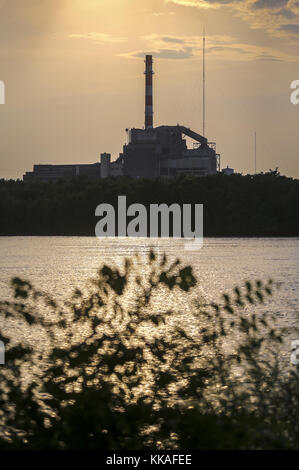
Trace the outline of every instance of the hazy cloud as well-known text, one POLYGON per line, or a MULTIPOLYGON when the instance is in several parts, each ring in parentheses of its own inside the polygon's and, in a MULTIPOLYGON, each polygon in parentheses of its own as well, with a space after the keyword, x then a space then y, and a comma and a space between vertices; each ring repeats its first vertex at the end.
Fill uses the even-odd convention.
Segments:
MULTIPOLYGON (((252 44, 240 43, 236 38, 226 35, 215 35, 206 37, 206 46, 208 55, 208 59, 212 59, 228 61, 251 61, 255 60, 276 61, 283 61, 292 62, 297 61, 297 57, 293 56, 270 47, 265 47, 252 44)), ((197 58, 202 55, 202 36, 167 36, 152 34, 141 38, 147 43, 147 47, 141 50, 128 53, 121 55, 126 57, 137 58, 142 57, 146 54, 151 54, 158 58, 167 59, 176 59, 183 60, 197 58), (167 44, 167 49, 165 46, 165 41, 167 44)))
POLYGON ((256 0, 254 4, 253 2, 253 8, 260 9, 274 9, 281 8, 287 5, 289 1, 290 0, 256 0))
POLYGON ((125 37, 119 37, 113 36, 109 34, 103 33, 94 32, 90 32, 90 33, 73 34, 69 35, 70 38, 81 39, 85 39, 93 41, 100 44, 109 43, 122 43, 127 42, 128 39, 125 37))
POLYGON ((157 17, 169 15, 169 16, 173 16, 177 14, 176 13, 172 11, 168 11, 170 12, 153 12, 152 15, 157 17))
POLYGON ((292 19, 297 17, 297 15, 292 11, 286 8, 282 8, 281 10, 274 12, 271 13, 276 16, 281 16, 285 18, 292 19))
POLYGON ((161 37, 161 40, 165 42, 174 43, 176 43, 180 44, 185 42, 185 40, 181 38, 176 37, 172 37, 168 36, 169 37, 161 37))
POLYGON ((172 3, 189 7, 195 7, 201 9, 206 9, 229 8, 235 15, 239 16, 250 25, 251 28, 258 29, 263 29, 277 36, 285 35, 288 33, 296 33, 298 22, 291 26, 286 25, 286 21, 290 19, 299 19, 299 2, 294 0, 208 0, 164 0, 168 3, 172 3))
POLYGON ((279 57, 271 55, 261 54, 262 55, 257 55, 255 59, 261 61, 269 61, 280 62, 283 60, 279 58, 279 57))
POLYGON ((281 25, 280 30, 292 33, 293 34, 299 35, 299 24, 283 24, 285 25, 281 25))
POLYGON ((225 6, 236 3, 239 3, 244 0, 164 0, 168 3, 172 2, 173 3, 179 4, 187 6, 192 6, 200 8, 217 8, 223 6, 225 6))
POLYGON ((165 59, 182 60, 189 59, 193 57, 193 53, 192 48, 186 47, 182 49, 165 49, 155 50, 149 51, 151 50, 146 50, 138 51, 127 54, 122 54, 122 56, 134 58, 142 58, 147 54, 155 55, 153 56, 156 58, 165 59))

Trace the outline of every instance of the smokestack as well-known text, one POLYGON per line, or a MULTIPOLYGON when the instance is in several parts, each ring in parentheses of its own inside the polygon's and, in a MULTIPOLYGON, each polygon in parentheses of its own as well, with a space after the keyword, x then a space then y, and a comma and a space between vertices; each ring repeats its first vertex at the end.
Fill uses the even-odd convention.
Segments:
POLYGON ((146 61, 145 59, 146 69, 145 73, 146 77, 146 87, 145 110, 145 129, 153 128, 153 79, 152 81, 153 70, 152 63, 153 65, 152 55, 146 55, 146 61))

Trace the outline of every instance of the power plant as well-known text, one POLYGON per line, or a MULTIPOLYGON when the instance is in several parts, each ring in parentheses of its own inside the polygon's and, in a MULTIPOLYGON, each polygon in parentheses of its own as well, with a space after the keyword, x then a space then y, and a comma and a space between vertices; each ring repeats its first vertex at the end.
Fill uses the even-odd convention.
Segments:
MULTIPOLYGON (((48 181, 67 180, 82 175, 93 179, 104 178, 111 176, 126 176, 136 178, 145 178, 172 177, 183 174, 189 174, 199 176, 215 174, 220 170, 220 155, 216 153, 216 144, 209 142, 206 137, 199 134, 184 126, 179 125, 171 126, 164 125, 156 127, 153 126, 153 60, 151 55, 146 55, 145 62, 145 128, 137 128, 127 129, 128 137, 128 143, 123 146, 123 151, 115 161, 111 161, 111 155, 107 153, 101 153, 100 162, 92 164, 49 165, 34 165, 33 172, 27 172, 23 177, 23 181, 48 181), (188 148, 185 137, 193 139, 193 148, 188 148)), ((203 112, 203 130, 205 127, 205 108, 203 112)))

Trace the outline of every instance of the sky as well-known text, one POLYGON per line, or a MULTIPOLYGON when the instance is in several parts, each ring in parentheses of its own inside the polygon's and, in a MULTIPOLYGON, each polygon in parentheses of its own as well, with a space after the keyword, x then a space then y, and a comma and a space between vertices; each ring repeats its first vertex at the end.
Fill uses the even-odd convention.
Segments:
POLYGON ((244 174, 254 173, 254 132, 257 132, 257 171, 265 171, 278 167, 281 174, 299 178, 298 143, 299 106, 291 103, 291 83, 299 78, 299 1, 292 0, 16 0, 0 0, 0 80, 5 83, 5 104, 0 104, 0 178, 20 178, 37 163, 93 163, 98 161, 102 152, 110 152, 114 161, 127 140, 125 128, 144 126, 144 54, 151 53, 154 58, 154 126, 182 124, 202 133, 202 32, 206 31, 207 114, 206 135, 209 141, 217 143, 217 152, 221 154, 221 167, 229 166, 244 174))

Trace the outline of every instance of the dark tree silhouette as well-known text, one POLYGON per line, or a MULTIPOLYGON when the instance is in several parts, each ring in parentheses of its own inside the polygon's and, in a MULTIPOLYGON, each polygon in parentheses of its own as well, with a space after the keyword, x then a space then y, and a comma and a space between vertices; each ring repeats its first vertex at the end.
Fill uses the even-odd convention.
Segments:
POLYGON ((109 203, 117 207, 117 199, 119 195, 126 195, 128 204, 139 203, 147 206, 152 203, 204 204, 204 236, 286 236, 299 236, 299 180, 280 176, 277 169, 264 174, 242 176, 238 174, 227 176, 222 174, 198 178, 187 176, 166 180, 137 180, 123 177, 89 181, 83 177, 71 181, 52 183, 26 183, 19 181, 0 181, 0 235, 82 235, 93 236, 96 222, 95 209, 99 203, 109 203))

